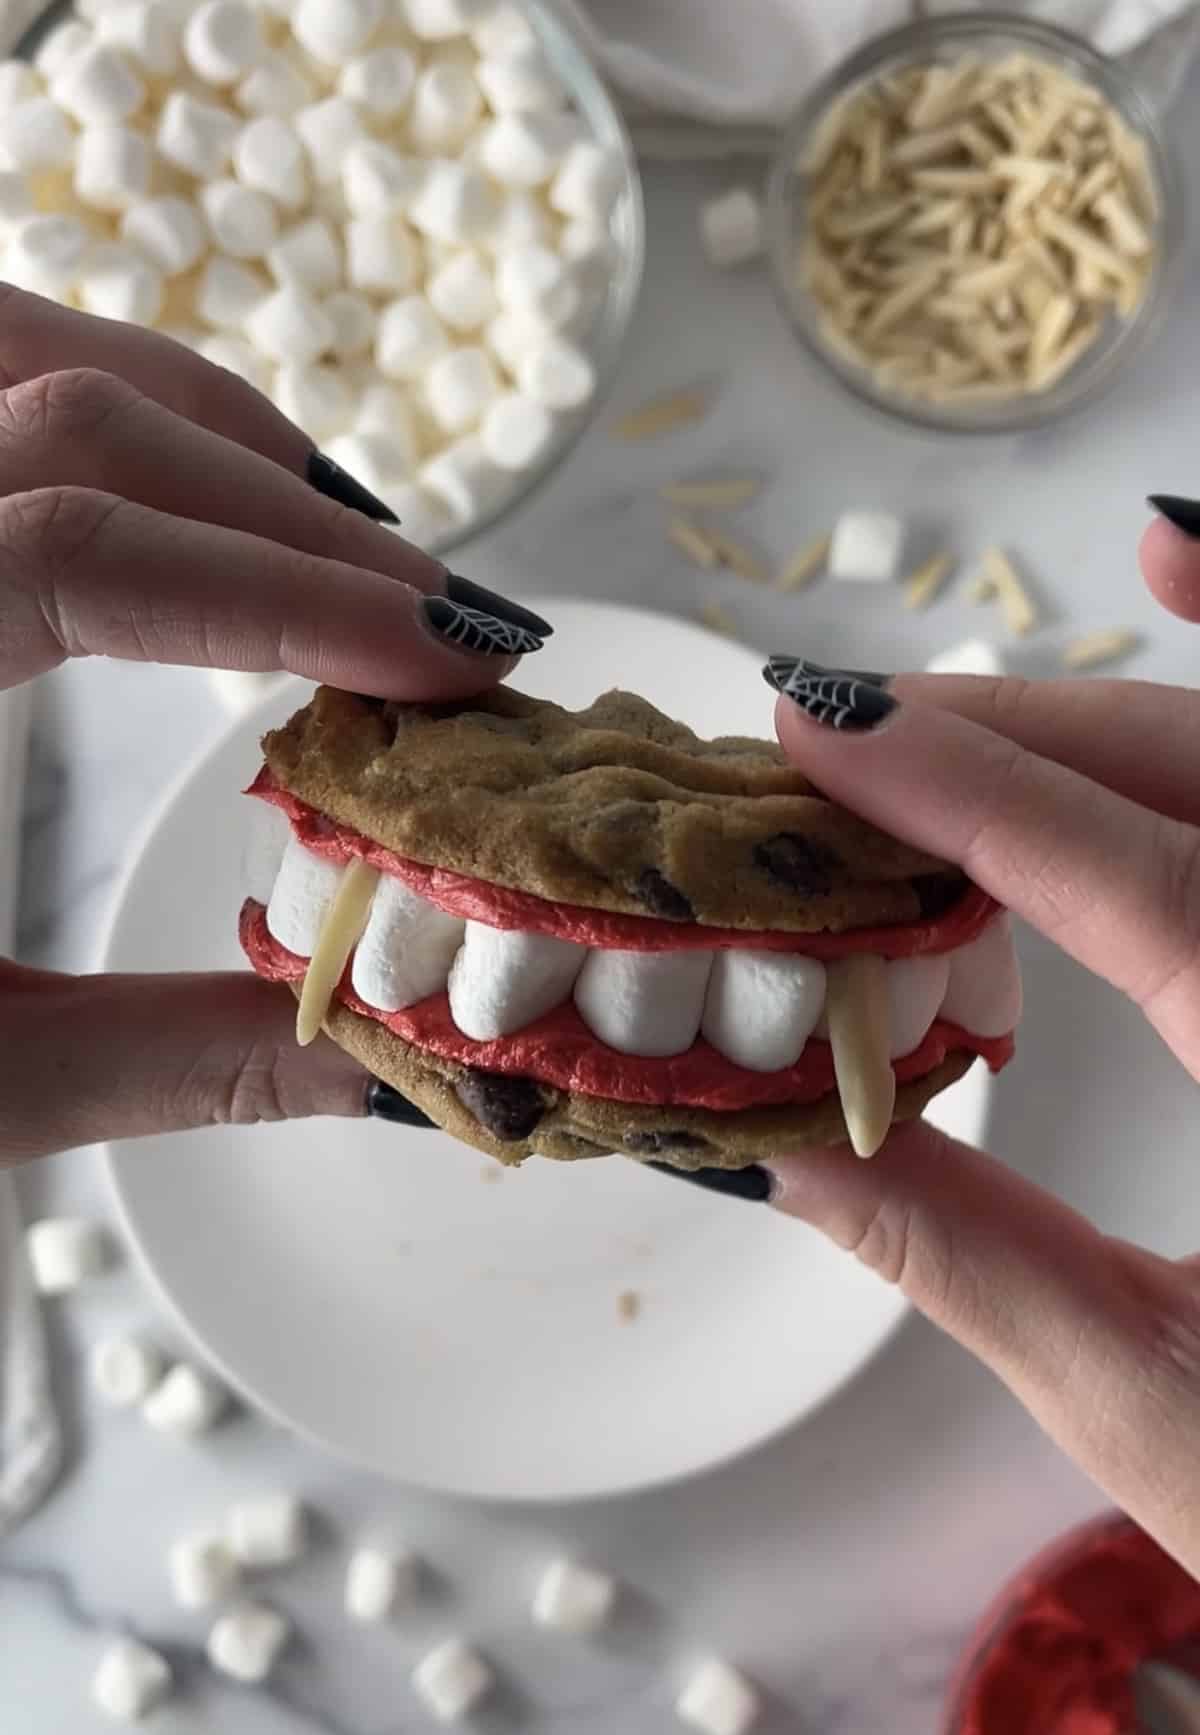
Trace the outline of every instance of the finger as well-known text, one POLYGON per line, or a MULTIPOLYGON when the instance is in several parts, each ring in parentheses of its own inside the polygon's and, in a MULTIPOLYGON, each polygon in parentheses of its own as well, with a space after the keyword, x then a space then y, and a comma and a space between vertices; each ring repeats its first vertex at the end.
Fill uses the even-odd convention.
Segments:
POLYGON ((1200 620, 1200 511, 1187 502, 1195 510, 1194 529, 1190 535, 1162 516, 1148 526, 1142 537, 1139 552, 1140 564, 1149 589, 1158 601, 1173 614, 1193 623, 1200 620))
POLYGON ((773 1161, 778 1208, 811 1224, 903 1292, 918 1309, 994 1370, 1050 1434, 1116 1500, 1176 1554, 1184 1546, 1188 1565, 1200 1568, 1200 1517, 1194 1499, 1194 1443, 1200 1418, 1200 1349, 1191 1326, 1196 1303, 1186 1271, 1153 1255, 1102 1235, 1069 1207, 1004 1167, 919 1121, 896 1128, 874 1162, 858 1162, 845 1147, 789 1155, 773 1161))
POLYGON ((1014 676, 999 680, 980 677, 903 675, 890 680, 889 690, 902 699, 933 705, 988 728, 1025 748, 1160 813, 1191 824, 1200 824, 1200 781, 1196 774, 1196 743, 1200 736, 1200 692, 1142 682, 1107 680, 1026 681, 1014 676))
POLYGON ((363 1115, 369 1079, 360 1066, 326 1039, 303 1051, 295 1043, 295 1002, 290 994, 249 974, 65 977, 7 966, 0 977, 0 1101, 0 1166, 103 1139, 126 1138, 216 1124, 245 1124, 325 1114, 363 1115))
POLYGON ((1175 821, 1167 820, 967 719, 921 704, 898 704, 881 690, 858 683, 806 686, 771 665, 802 701, 829 715, 818 694, 840 693, 880 719, 876 726, 829 728, 786 697, 777 706, 776 722, 783 748, 826 794, 906 842, 961 865, 976 882, 1085 965, 1130 995, 1184 1060, 1200 1057, 1195 1042, 1200 1020, 1196 1007, 1200 973, 1200 835, 1175 821))
POLYGON ((373 572, 304 554, 243 532, 163 515, 111 495, 63 487, 0 498, 0 686, 32 677, 71 656, 89 655, 263 672, 282 670, 353 691, 403 700, 462 698, 493 686, 511 669, 515 655, 541 647, 536 635, 373 572))

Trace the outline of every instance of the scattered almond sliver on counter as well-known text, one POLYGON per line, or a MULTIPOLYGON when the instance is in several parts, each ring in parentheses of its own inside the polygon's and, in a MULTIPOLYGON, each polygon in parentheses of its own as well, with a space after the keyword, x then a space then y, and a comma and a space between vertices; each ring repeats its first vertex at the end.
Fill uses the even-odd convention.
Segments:
POLYGON ((793 591, 801 589, 813 580, 823 569, 827 562, 832 542, 831 533, 823 533, 798 549, 775 578, 775 588, 784 591, 793 591))
POLYGON ((953 557, 945 552, 933 556, 916 569, 904 582, 904 606, 909 609, 918 609, 927 606, 943 587, 953 568, 953 557))
POLYGON ((968 57, 951 66, 910 67, 848 93, 822 120, 799 167, 808 180, 808 228, 799 263, 801 280, 820 305, 822 336, 835 353, 893 394, 940 404, 999 401, 1049 390, 1102 335, 1110 315, 1127 318, 1138 310, 1154 267, 1158 208, 1146 147, 1100 91, 1030 54, 1015 53, 991 62, 968 57))
POLYGON ((1024 636, 1037 625, 1038 617, 1034 603, 1011 561, 999 548, 992 547, 986 550, 983 557, 985 575, 992 582, 995 596, 999 599, 1007 626, 1015 635, 1024 636))
POLYGON ((747 547, 720 531, 709 529, 705 533, 710 546, 714 549, 718 563, 743 578, 756 583, 768 583, 769 573, 747 547))
POLYGON ((1067 669, 1084 670, 1112 661, 1127 654, 1141 646, 1141 635, 1133 629, 1123 628, 1099 629, 1075 639, 1065 647, 1061 658, 1062 666, 1067 669))
POLYGON ((629 442, 653 439, 682 426, 702 420, 708 409, 708 395, 701 390, 688 390, 652 400, 640 408, 620 418, 612 425, 611 432, 614 438, 629 442))
POLYGON ((707 533, 686 519, 675 517, 668 523, 667 538, 696 564, 705 569, 710 569, 718 565, 718 553, 707 533))
POLYGON ((760 491, 761 482, 754 478, 722 478, 705 481, 684 481, 665 484, 659 488, 659 498, 670 504, 683 507, 718 509, 731 509, 746 504, 760 491))

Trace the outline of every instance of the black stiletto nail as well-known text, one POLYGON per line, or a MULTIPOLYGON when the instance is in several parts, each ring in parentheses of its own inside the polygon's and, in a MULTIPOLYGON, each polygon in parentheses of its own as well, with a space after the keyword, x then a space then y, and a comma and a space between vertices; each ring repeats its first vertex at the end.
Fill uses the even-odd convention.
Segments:
POLYGON ((314 449, 310 454, 307 464, 307 479, 316 490, 338 503, 353 509, 378 522, 394 525, 400 523, 397 515, 383 502, 326 455, 314 449))
POLYGON ((390 1122, 421 1128, 435 1127, 437 1123, 392 1087, 379 1079, 372 1079, 367 1092, 366 1103, 367 1115, 390 1122))
POLYGON ((876 727, 896 709, 897 701, 880 687, 865 681, 848 672, 832 672, 818 675, 809 673, 801 659, 777 656, 770 659, 761 672, 768 684, 796 704, 813 720, 839 730, 864 732, 876 727))
POLYGON ((501 619, 494 614, 466 606, 445 596, 432 596, 425 599, 424 606, 427 619, 434 632, 458 648, 488 655, 519 656, 542 649, 543 640, 527 628, 501 619))
POLYGON ((828 667, 806 659, 799 659, 799 666, 808 674, 818 676, 849 676, 853 679, 883 688, 887 687, 893 677, 888 673, 851 669, 837 669, 828 667))
POLYGON ((474 610, 489 613, 498 619, 527 630, 544 639, 552 635, 554 630, 551 624, 535 613, 511 601, 499 594, 459 575, 447 573, 446 594, 454 601, 474 610))
POLYGON ((773 1178, 768 1170, 757 1164, 733 1170, 710 1167, 688 1170, 661 1163, 650 1163, 646 1165, 660 1173, 672 1176, 714 1193, 751 1202, 767 1202, 771 1198, 774 1184, 773 1178))
POLYGON ((1156 494, 1148 497, 1150 504, 1170 522, 1190 538, 1200 539, 1200 501, 1168 494, 1156 494))

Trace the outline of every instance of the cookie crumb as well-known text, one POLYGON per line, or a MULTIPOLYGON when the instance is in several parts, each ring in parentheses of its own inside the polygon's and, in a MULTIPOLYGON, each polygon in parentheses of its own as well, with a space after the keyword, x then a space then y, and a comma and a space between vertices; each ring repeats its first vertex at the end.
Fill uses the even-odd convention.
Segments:
POLYGON ((640 1295, 636 1291, 627 1290, 620 1293, 617 1299, 617 1313, 619 1321, 624 1324, 634 1323, 640 1315, 642 1304, 640 1295))

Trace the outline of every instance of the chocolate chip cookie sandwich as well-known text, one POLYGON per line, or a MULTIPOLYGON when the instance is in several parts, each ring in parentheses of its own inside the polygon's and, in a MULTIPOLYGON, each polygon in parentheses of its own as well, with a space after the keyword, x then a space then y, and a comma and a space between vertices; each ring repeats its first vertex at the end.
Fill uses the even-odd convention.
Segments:
POLYGON ((615 1151, 688 1169, 744 1166, 791 1146, 849 1140, 863 1157, 877 1150, 893 1121, 915 1116, 979 1056, 995 1071, 1011 1059, 1021 992, 1007 915, 957 869, 894 840, 822 797, 770 742, 734 737, 706 742, 632 693, 610 692, 577 714, 507 689, 447 705, 381 703, 326 689, 263 743, 265 763, 250 789, 277 829, 254 852, 240 938, 256 971, 296 992, 301 1043, 322 1030, 452 1134, 512 1165, 532 1154, 571 1160, 615 1151))

